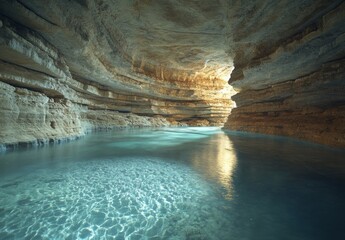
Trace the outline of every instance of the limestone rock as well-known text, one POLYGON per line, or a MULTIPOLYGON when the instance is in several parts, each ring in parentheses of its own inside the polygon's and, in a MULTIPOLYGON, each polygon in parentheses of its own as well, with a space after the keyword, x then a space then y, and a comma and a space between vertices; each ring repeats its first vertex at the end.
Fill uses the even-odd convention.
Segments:
MULTIPOLYGON (((345 147, 345 114, 344 110, 345 96, 344 72, 345 46, 345 3, 341 1, 280 1, 269 7, 273 12, 274 5, 280 5, 286 13, 278 16, 269 12, 264 11, 266 4, 253 3, 251 15, 260 17, 255 25, 257 28, 254 32, 250 32, 251 28, 242 27, 240 40, 247 39, 246 45, 238 45, 234 63, 236 67, 229 82, 239 92, 231 98, 237 103, 237 108, 233 110, 225 125, 226 129, 290 136, 339 147, 345 147), (276 28, 278 23, 281 29, 276 28)), ((242 9, 239 14, 250 10, 250 4, 242 9)))
MULTIPOLYGON (((19 1, 2 1, 0 5, 4 18, 5 25, 2 31, 11 32, 4 36, 4 48, 15 53, 18 60, 26 57, 21 49, 26 47, 46 61, 41 62, 37 59, 27 59, 34 63, 23 65, 33 70, 38 70, 56 77, 65 78, 60 73, 64 71, 65 75, 80 83, 88 85, 87 90, 96 88, 122 95, 116 110, 148 115, 162 115, 172 118, 178 113, 180 119, 187 121, 201 116, 214 124, 223 124, 231 107, 230 95, 234 93, 226 83, 234 67, 227 51, 229 47, 225 38, 219 38, 225 30, 224 22, 226 18, 222 9, 223 1, 206 2, 202 5, 186 1, 184 4, 173 1, 160 2, 152 1, 147 2, 122 0, 110 1, 33 1, 29 2, 19 1), (49 64, 48 53, 41 53, 43 48, 46 52, 55 50, 54 58, 49 64), (20 48, 7 43, 12 40, 14 35, 18 36, 16 42, 20 43, 20 48), (16 29, 17 23, 23 25, 28 32, 23 34, 22 28, 16 29), (42 36, 45 41, 32 37, 30 33, 42 36), (53 68, 61 61, 59 72, 53 68), (26 44, 29 35, 33 40, 26 44), (121 101, 125 97, 127 101, 121 101)), ((5 61, 23 66, 6 53, 1 59, 5 61)))
POLYGON ((15 88, 7 84, 0 82, 0 111, 1 115, 0 122, 0 145, 4 151, 7 148, 14 148, 18 146, 39 145, 57 141, 74 139, 90 131, 100 129, 110 129, 116 127, 154 127, 169 126, 172 124, 161 116, 153 117, 140 116, 129 113, 121 113, 114 111, 105 110, 99 111, 92 110, 64 99, 50 99, 43 94, 25 89, 19 88, 15 88))
POLYGON ((217 0, 211 1, 167 0, 163 1, 143 0, 112 0, 42 1, 2 0, 0 4, 0 81, 2 87, 0 120, 2 124, 0 135, 1 144, 38 139, 52 139, 80 135, 88 129, 119 126, 202 125, 222 125, 234 107, 225 127, 231 129, 292 136, 337 146, 344 146, 344 94, 345 24, 345 3, 341 0, 327 1, 323 0, 281 1, 270 0, 250 1, 217 0), (17 134, 19 130, 23 132, 23 139, 17 134))
POLYGON ((18 142, 28 142, 34 144, 39 139, 52 140, 80 136, 91 129, 136 126, 160 126, 193 124, 222 125, 225 121, 232 104, 230 97, 234 92, 226 82, 233 68, 231 60, 226 52, 226 42, 218 38, 225 26, 218 26, 224 19, 223 14, 217 15, 221 9, 213 2, 202 8, 193 2, 187 11, 182 5, 177 5, 173 2, 148 4, 138 1, 19 1, 5 0, 0 2, 0 81, 3 90, 0 120, 2 124, 0 128, 0 144, 14 144, 18 142), (195 17, 194 27, 183 22, 190 17, 195 17), (172 6, 175 10, 171 16, 164 15, 172 6), (208 7, 213 7, 216 12, 208 13, 208 7), (212 26, 216 26, 213 33, 208 33, 212 26))
POLYGON ((271 87, 259 90, 246 90, 233 97, 239 108, 233 109, 224 128, 235 130, 290 136, 305 139, 324 144, 341 147, 345 147, 345 113, 344 98, 345 88, 344 84, 345 72, 345 60, 340 60, 323 65, 319 70, 306 76, 279 84, 272 85, 271 87))

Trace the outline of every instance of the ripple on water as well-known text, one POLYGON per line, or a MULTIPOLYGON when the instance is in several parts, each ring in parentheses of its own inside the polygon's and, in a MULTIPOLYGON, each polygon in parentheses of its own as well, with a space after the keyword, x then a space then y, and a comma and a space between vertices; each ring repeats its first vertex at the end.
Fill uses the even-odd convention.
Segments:
POLYGON ((220 232, 227 234, 222 226, 230 225, 226 217, 222 218, 222 211, 216 201, 212 186, 190 168, 184 165, 165 161, 161 159, 148 159, 120 158, 74 163, 64 168, 52 170, 40 170, 13 180, 7 179, 0 190, 0 204, 1 208, 0 235, 18 239, 22 238, 75 239, 112 239, 211 239, 218 238, 220 232), (218 222, 213 222, 216 213, 218 222))

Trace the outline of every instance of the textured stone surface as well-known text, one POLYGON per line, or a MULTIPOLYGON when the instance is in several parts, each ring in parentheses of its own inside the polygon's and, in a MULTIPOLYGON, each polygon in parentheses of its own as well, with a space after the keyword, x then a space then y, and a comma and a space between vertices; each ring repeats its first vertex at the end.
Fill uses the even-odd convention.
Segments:
POLYGON ((345 114, 344 97, 345 89, 344 85, 345 71, 345 60, 325 64, 318 71, 306 76, 279 84, 272 85, 271 87, 259 90, 246 90, 232 98, 239 104, 238 108, 234 109, 228 120, 226 127, 230 129, 271 134, 291 136, 314 141, 319 143, 336 146, 345 146, 345 114))
MULTIPOLYGON (((21 124, 23 131, 43 132, 50 139, 52 132, 49 119, 52 112, 56 111, 56 128, 64 126, 58 136, 77 135, 89 128, 110 127, 116 125, 164 125, 168 124, 213 125, 222 125, 235 105, 229 98, 238 92, 233 98, 238 107, 228 119, 225 127, 229 129, 287 135, 338 146, 344 146, 343 106, 345 100, 343 74, 345 51, 345 3, 341 0, 328 1, 322 0, 286 0, 234 1, 230 0, 200 1, 174 0, 155 1, 151 0, 106 0, 44 1, 2 0, 0 6, 0 81, 12 90, 1 96, 3 102, 1 119, 4 123, 16 112, 24 118, 16 118, 19 123, 11 123, 13 129, 19 129, 16 124, 21 124), (43 115, 46 126, 39 126, 43 115)), ((1 142, 14 142, 18 135, 8 130, 2 130, 1 142)))
MULTIPOLYGON (((227 52, 228 46, 225 38, 219 38, 224 30, 224 13, 218 2, 211 2, 202 7, 197 3, 186 3, 189 7, 174 1, 159 2, 153 1, 35 1, 2 1, 0 5, 3 10, 2 14, 29 29, 33 30, 49 42, 49 46, 41 47, 45 44, 29 38, 40 52, 33 58, 27 60, 31 63, 25 63, 25 67, 43 72, 55 77, 67 76, 80 83, 90 85, 85 90, 96 91, 100 88, 116 93, 113 99, 119 98, 117 109, 123 111, 149 115, 163 115, 185 121, 202 118, 219 125, 225 121, 231 106, 229 98, 232 93, 230 86, 226 83, 233 68, 232 60, 227 52), (52 51, 51 46, 56 49, 54 56, 46 58, 49 53, 40 53, 43 51, 52 51), (54 69, 53 58, 62 68, 60 72, 54 69)), ((4 47, 10 54, 4 54, 3 60, 19 64, 11 56, 16 55, 20 59, 31 54, 32 46, 18 38, 15 43, 11 44, 13 36, 9 36, 4 47), (20 44, 19 48, 13 44, 20 44)), ((22 28, 17 31, 18 36, 24 32, 22 28)), ((28 33, 25 33, 24 40, 28 40, 28 33)), ((5 20, 4 30, 8 28, 5 20)))
POLYGON ((100 128, 105 129, 116 127, 149 127, 168 126, 172 124, 164 118, 158 116, 152 117, 139 116, 131 113, 119 113, 114 111, 104 110, 91 110, 86 107, 61 98, 50 98, 43 94, 22 88, 16 88, 7 84, 0 82, 0 110, 1 114, 0 123, 0 145, 3 148, 9 147, 11 148, 19 146, 42 145, 51 142, 67 141, 73 139, 82 135, 89 131, 100 128))
POLYGON ((232 105, 230 97, 234 92, 227 82, 233 67, 231 59, 226 52, 226 40, 218 38, 224 29, 224 17, 220 7, 215 2, 201 8, 195 2, 186 10, 184 6, 170 2, 162 3, 134 1, 0 1, 1 20, 0 37, 0 81, 2 82, 0 144, 12 144, 18 142, 30 142, 45 141, 78 136, 91 129, 119 126, 214 125, 223 125, 232 105), (184 20, 195 16, 194 26, 184 20), (209 12, 209 7, 215 10, 209 12))
POLYGON ((345 24, 345 3, 341 1, 281 1, 277 2, 269 1, 264 1, 249 3, 243 6, 236 14, 246 20, 249 15, 256 20, 255 24, 243 25, 249 23, 244 21, 239 24, 235 24, 235 29, 239 29, 235 42, 235 55, 234 59, 235 69, 229 82, 239 92, 231 98, 236 102, 237 108, 233 110, 225 125, 227 129, 291 136, 333 146, 345 147, 345 63, 345 24), (278 8, 284 9, 285 13, 274 11, 278 8))

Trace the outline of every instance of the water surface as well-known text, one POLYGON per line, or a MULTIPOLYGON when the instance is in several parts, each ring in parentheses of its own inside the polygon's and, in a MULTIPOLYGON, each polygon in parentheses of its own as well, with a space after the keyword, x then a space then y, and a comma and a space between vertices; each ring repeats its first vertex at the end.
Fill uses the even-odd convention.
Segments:
POLYGON ((160 129, 132 129, 90 134, 76 142, 34 149, 20 150, 0 155, 0 239, 244 239, 301 239, 305 240, 326 239, 345 239, 345 233, 343 229, 345 212, 345 152, 325 147, 284 138, 221 131, 219 128, 164 128, 160 129))

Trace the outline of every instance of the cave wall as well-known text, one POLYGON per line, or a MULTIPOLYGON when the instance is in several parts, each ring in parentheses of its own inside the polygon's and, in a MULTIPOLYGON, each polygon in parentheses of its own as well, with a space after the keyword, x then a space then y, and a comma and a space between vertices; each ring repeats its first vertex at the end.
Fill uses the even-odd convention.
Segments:
POLYGON ((75 80, 70 73, 69 68, 57 49, 35 32, 17 24, 6 18, 2 18, 1 22, 0 53, 1 51, 0 70, 0 147, 3 150, 7 148, 15 148, 19 146, 41 145, 51 142, 59 142, 74 139, 94 129, 120 127, 148 127, 167 126, 175 124, 160 115, 139 116, 133 113, 139 108, 141 112, 153 113, 147 103, 150 99, 133 95, 120 94, 98 86, 75 80))
POLYGON ((267 0, 254 1, 246 0, 238 1, 230 0, 198 1, 176 0, 157 1, 149 0, 47 0, 2 0, 0 4, 0 144, 7 145, 29 142, 33 144, 67 138, 74 138, 92 129, 120 126, 214 125, 222 126, 225 121, 226 129, 290 136, 335 146, 345 146, 344 113, 345 3, 341 0, 328 1, 324 0, 281 1, 267 0))
POLYGON ((210 3, 200 8, 194 9, 198 4, 194 2, 186 12, 183 5, 179 4, 138 1, 113 0, 103 1, 44 1, 40 0, 26 1, 5 0, 0 2, 0 124, 0 145, 5 146, 40 144, 78 137, 93 129, 134 126, 186 126, 223 125, 233 104, 230 97, 235 91, 226 83, 233 67, 225 48, 225 40, 218 38, 224 27, 218 26, 224 19, 223 14, 217 14, 222 8, 216 3, 210 3), (213 26, 217 26, 214 30, 214 35, 202 32, 213 26), (195 18, 193 24, 184 22, 191 17, 195 18), (209 13, 208 7, 214 8, 209 13))
POLYGON ((229 129, 269 134, 290 136, 313 141, 318 143, 341 147, 345 147, 345 112, 344 99, 345 59, 325 64, 317 71, 297 79, 273 85, 268 88, 257 90, 246 90, 238 94, 233 97, 237 104, 238 108, 234 109, 229 117, 225 126, 229 129))
MULTIPOLYGON (((231 98, 237 103, 237 108, 233 110, 225 125, 225 129, 289 136, 329 145, 341 147, 345 147, 345 28, 345 3, 341 1, 291 1, 287 3, 283 1, 275 4, 285 5, 284 7, 291 16, 281 16, 277 22, 281 24, 281 29, 276 29, 274 25, 276 21, 257 22, 258 28, 256 32, 252 33, 243 28, 242 33, 249 41, 242 47, 243 43, 239 42, 235 59, 235 69, 229 82, 239 92, 231 98), (268 31, 275 37, 259 38, 268 31), (256 41, 252 42, 256 35, 256 41)), ((260 16, 264 19, 270 19, 270 17, 265 18, 265 6, 253 3, 251 12, 252 16, 260 16)), ((248 7, 244 7, 242 12, 249 11, 248 7)))

